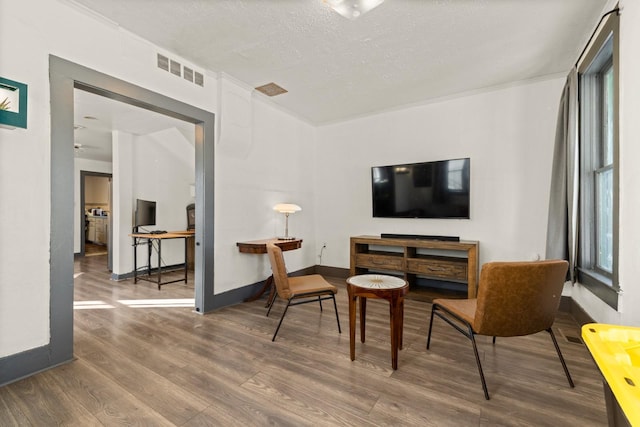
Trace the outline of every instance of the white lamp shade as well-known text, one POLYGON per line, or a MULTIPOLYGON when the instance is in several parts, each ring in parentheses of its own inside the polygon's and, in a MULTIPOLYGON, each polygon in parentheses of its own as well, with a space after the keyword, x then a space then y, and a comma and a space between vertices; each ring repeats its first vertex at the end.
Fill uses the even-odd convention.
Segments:
POLYGON ((302 208, 296 204, 282 203, 283 204, 278 204, 273 207, 274 210, 280 213, 287 213, 289 214, 297 212, 302 210, 302 208))

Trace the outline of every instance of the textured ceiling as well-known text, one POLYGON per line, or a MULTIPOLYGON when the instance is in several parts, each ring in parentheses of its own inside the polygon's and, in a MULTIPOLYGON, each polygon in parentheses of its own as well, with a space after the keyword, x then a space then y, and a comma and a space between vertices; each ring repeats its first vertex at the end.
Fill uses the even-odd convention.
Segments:
POLYGON ((355 21, 347 20, 331 10, 319 0, 72 0, 159 46, 211 71, 225 73, 253 88, 273 81, 289 91, 270 100, 311 123, 322 124, 483 88, 567 72, 576 59, 606 5, 607 0, 386 0, 382 5, 355 21))

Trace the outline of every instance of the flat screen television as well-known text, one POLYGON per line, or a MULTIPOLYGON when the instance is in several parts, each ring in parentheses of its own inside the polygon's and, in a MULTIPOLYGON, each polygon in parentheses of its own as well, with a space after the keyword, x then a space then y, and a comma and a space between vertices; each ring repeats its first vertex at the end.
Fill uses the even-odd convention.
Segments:
POLYGON ((468 219, 470 215, 470 158, 372 167, 372 189, 373 217, 392 218, 451 218, 468 219))
POLYGON ((134 218, 134 227, 145 226, 149 226, 156 225, 156 202, 138 199, 136 201, 136 206, 134 218))

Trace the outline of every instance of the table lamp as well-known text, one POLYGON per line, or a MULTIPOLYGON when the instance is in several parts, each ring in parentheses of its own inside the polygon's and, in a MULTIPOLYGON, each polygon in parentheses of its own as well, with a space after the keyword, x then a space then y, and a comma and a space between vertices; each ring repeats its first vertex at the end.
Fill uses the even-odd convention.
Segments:
POLYGON ((288 232, 288 216, 293 213, 301 211, 301 207, 295 204, 282 203, 274 206, 273 209, 277 212, 285 214, 285 235, 282 237, 278 237, 279 240, 294 240, 296 237, 289 237, 288 232))

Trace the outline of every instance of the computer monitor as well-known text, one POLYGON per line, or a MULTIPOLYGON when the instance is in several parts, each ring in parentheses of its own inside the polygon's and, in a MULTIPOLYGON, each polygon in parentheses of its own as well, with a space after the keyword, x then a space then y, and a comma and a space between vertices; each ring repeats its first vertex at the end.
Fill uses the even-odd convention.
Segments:
POLYGON ((138 199, 136 201, 136 208, 134 218, 134 227, 145 226, 151 226, 156 225, 156 202, 138 199))

